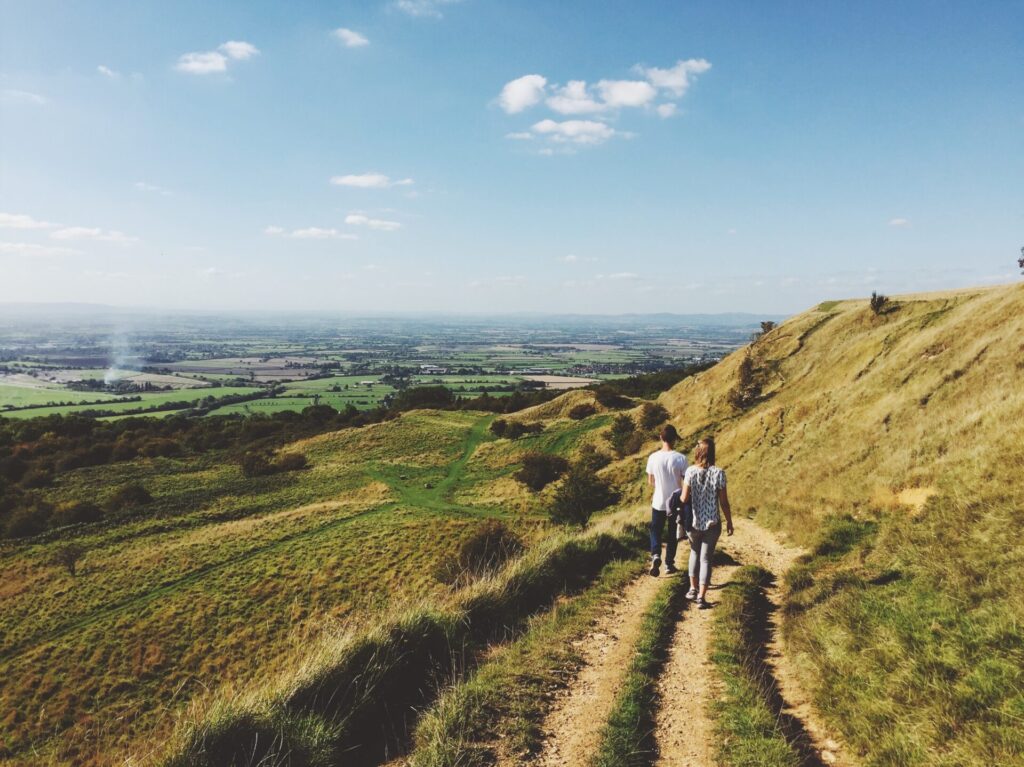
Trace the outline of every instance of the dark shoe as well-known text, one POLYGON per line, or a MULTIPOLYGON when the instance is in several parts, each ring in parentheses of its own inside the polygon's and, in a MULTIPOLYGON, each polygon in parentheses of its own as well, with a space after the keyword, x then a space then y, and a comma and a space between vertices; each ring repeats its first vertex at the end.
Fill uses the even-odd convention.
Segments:
POLYGON ((666 574, 674 574, 678 572, 678 568, 671 564, 667 564, 666 567, 666 574))
POLYGON ((696 601, 697 608, 702 610, 709 609, 713 607, 712 603, 711 603, 704 598, 698 597, 696 601))
POLYGON ((649 571, 650 575, 655 577, 659 576, 660 572, 660 568, 661 560, 659 557, 653 557, 651 567, 649 571))

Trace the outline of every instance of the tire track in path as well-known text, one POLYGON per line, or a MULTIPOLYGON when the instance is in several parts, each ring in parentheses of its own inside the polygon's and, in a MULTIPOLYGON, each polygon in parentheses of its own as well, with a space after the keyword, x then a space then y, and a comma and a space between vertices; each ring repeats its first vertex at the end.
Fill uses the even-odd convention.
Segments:
POLYGON ((582 767, 588 764, 599 746, 601 733, 613 706, 622 680, 629 666, 647 608, 660 589, 667 586, 667 579, 651 577, 645 574, 632 582, 623 592, 622 597, 595 625, 592 631, 578 643, 577 648, 583 658, 584 667, 567 688, 558 694, 542 726, 545 741, 544 748, 533 763, 539 767, 582 767))
MULTIPOLYGON (((655 715, 658 756, 656 764, 662 767, 710 767, 714 764, 715 742, 714 727, 709 715, 711 703, 719 692, 710 655, 713 611, 699 611, 689 605, 676 630, 659 688, 659 704, 655 715)), ((818 715, 798 679, 794 661, 786 651, 775 616, 781 605, 781 591, 776 582, 766 594, 774 609, 768 616, 765 661, 780 697, 780 718, 796 723, 811 752, 811 761, 837 767, 855 767, 846 749, 818 715)), ((779 579, 794 563, 802 550, 782 543, 769 531, 748 520, 737 520, 735 536, 721 538, 709 596, 713 602, 715 592, 728 582, 742 564, 756 564, 770 571, 779 579)))

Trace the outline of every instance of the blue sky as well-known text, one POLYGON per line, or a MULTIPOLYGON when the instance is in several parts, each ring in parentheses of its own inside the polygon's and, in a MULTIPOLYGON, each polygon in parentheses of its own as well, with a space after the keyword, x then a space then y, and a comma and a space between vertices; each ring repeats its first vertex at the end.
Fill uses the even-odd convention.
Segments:
POLYGON ((794 312, 827 298, 948 288, 1018 279, 1014 263, 1024 239, 1024 2, 639 2, 451 0, 364 0, 360 2, 63 2, 2 0, 0 18, 0 301, 84 301, 137 306, 220 309, 323 309, 345 311, 794 312))

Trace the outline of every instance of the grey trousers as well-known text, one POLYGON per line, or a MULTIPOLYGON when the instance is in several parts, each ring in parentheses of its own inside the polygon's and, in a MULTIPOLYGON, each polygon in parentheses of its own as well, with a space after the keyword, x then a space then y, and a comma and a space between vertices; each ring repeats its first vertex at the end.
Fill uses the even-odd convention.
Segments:
POLYGON ((721 533, 721 522, 707 530, 701 531, 692 529, 687 535, 690 544, 689 567, 689 574, 692 578, 699 575, 699 583, 704 586, 710 583, 712 568, 712 560, 715 548, 721 533))

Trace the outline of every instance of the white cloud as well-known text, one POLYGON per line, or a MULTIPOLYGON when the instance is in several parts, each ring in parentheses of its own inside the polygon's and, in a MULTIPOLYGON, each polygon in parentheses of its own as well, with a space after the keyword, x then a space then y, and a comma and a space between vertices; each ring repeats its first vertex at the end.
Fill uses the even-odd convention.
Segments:
POLYGON ((676 65, 668 69, 662 69, 655 67, 646 68, 639 65, 633 69, 642 74, 656 87, 667 91, 677 98, 682 97, 691 83, 690 76, 704 73, 711 68, 711 63, 704 59, 677 60, 676 65))
POLYGON ((580 256, 576 254, 569 254, 557 259, 567 264, 577 264, 587 262, 593 262, 598 260, 595 257, 587 256, 580 256))
POLYGON ((175 68, 179 71, 197 75, 220 73, 227 72, 229 60, 245 60, 259 54, 259 50, 252 44, 242 41, 228 41, 219 46, 217 50, 212 51, 187 53, 180 56, 175 68))
POLYGON ((602 122, 583 120, 569 120, 560 122, 549 119, 545 119, 536 123, 531 127, 535 132, 550 136, 553 140, 579 144, 601 144, 616 134, 615 130, 602 122))
POLYGON ((408 186, 414 183, 413 179, 409 178, 393 180, 385 174, 374 172, 359 174, 353 174, 331 177, 330 184, 359 188, 387 188, 393 186, 408 186))
POLYGON ((528 132, 510 132, 505 135, 505 139, 516 140, 530 140, 534 138, 534 135, 528 132))
POLYGON ((0 242, 0 255, 11 255, 21 257, 48 257, 55 256, 78 255, 80 251, 64 247, 48 246, 30 243, 4 242, 0 242))
POLYGON ((4 89, 1 94, 5 102, 13 102, 28 103, 36 105, 43 105, 47 104, 49 100, 45 97, 41 95, 23 90, 13 89, 4 89))
POLYGON ((0 213, 0 228, 25 229, 41 229, 52 228, 58 225, 47 222, 37 220, 26 214, 20 214, 0 213))
POLYGON ((369 40, 361 34, 346 28, 338 28, 332 32, 333 36, 340 40, 346 47, 353 48, 365 46, 369 44, 369 40))
POLYGON ((547 98, 546 103, 553 111, 567 115, 599 112, 606 109, 606 105, 594 100, 588 90, 586 82, 582 80, 573 80, 563 87, 554 86, 554 95, 547 98))
POLYGON ((104 76, 112 79, 116 79, 120 77, 120 73, 104 65, 97 66, 97 71, 104 76))
POLYGON ((531 74, 520 77, 505 84, 499 97, 499 104, 506 113, 513 114, 520 112, 540 102, 543 97, 547 83, 546 77, 535 74, 531 74))
POLYGON ((129 236, 117 230, 105 230, 95 227, 72 226, 59 229, 51 233, 50 238, 61 240, 91 240, 124 244, 136 242, 139 238, 129 236))
POLYGON ((159 186, 151 184, 142 181, 138 181, 133 184, 135 188, 140 191, 160 194, 166 196, 168 196, 172 193, 168 190, 159 186))
POLYGON ((418 17, 441 18, 443 14, 440 9, 445 6, 455 4, 462 0, 395 0, 393 6, 399 10, 411 16, 418 17))
POLYGON ((663 103, 656 106, 656 111, 661 118, 668 118, 677 113, 677 105, 674 103, 663 103))
POLYGON ((287 232, 284 228, 277 226, 267 226, 264 230, 264 234, 271 236, 281 236, 294 239, 313 240, 326 240, 330 239, 343 240, 358 240, 358 235, 342 232, 335 228, 308 227, 287 232))
POLYGON ((380 231, 394 231, 402 228, 402 224, 398 222, 378 219, 370 218, 362 214, 349 214, 345 219, 345 223, 350 225, 363 226, 380 231))
POLYGON ((206 277, 215 278, 226 276, 228 272, 217 267, 212 266, 200 271, 200 274, 206 277))
POLYGON ((897 217, 891 219, 888 223, 889 226, 894 227, 907 227, 910 223, 909 219, 901 217, 897 217))
POLYGON ((643 107, 656 97, 657 91, 651 84, 645 81, 613 80, 601 80, 596 87, 603 101, 610 107, 643 107))
POLYGON ((638 273, 628 272, 618 272, 605 275, 601 274, 596 275, 596 279, 600 280, 604 279, 616 281, 625 280, 635 280, 639 278, 638 273))
POLYGON ((196 52, 184 54, 179 58, 175 68, 179 71, 192 74, 206 74, 227 72, 227 57, 216 51, 209 52, 196 52))
POLYGON ((243 41, 229 41, 222 44, 218 49, 232 59, 239 60, 246 60, 260 53, 258 49, 250 43, 243 41))

